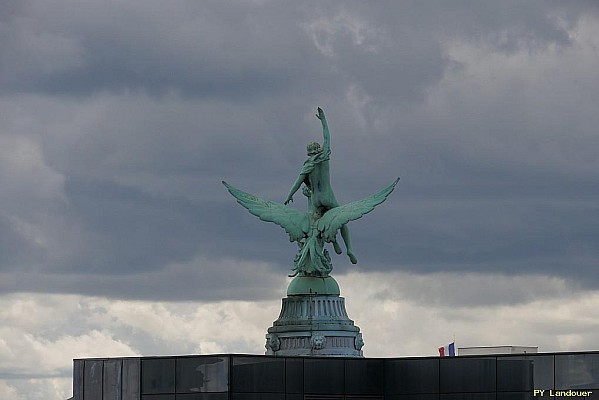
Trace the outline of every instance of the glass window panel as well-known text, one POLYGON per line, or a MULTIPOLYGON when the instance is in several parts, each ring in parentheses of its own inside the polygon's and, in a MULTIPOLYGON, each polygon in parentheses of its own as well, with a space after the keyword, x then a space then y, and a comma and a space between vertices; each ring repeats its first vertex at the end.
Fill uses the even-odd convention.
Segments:
POLYGON ((228 393, 226 392, 224 393, 196 393, 180 394, 176 394, 175 400, 228 400, 228 393))
POLYGON ((510 392, 512 393, 506 392, 503 393, 499 392, 497 394, 497 400, 552 400, 553 398, 548 396, 545 392, 545 396, 541 396, 535 397, 532 391, 528 391, 526 392, 510 392))
POLYGON ((285 358, 263 357, 233 357, 231 376, 231 384, 233 392, 285 392, 285 358))
POLYGON ((85 360, 84 365, 84 396, 85 400, 102 400, 102 387, 103 365, 103 360, 85 360))
POLYGON ((354 360, 345 360, 345 394, 358 394, 381 395, 383 391, 384 365, 384 361, 375 359, 358 359, 354 360))
POLYGON ((400 359, 398 360, 386 360, 385 365, 385 394, 407 394, 430 393, 439 393, 439 359, 400 359))
POLYGON ((439 400, 496 400, 496 393, 454 393, 452 394, 440 394, 439 400))
POLYGON ((73 369, 73 399, 83 399, 84 370, 84 360, 74 360, 73 369))
POLYGON ((413 394, 401 395, 395 394, 397 395, 385 395, 385 400, 439 400, 439 394, 413 394))
POLYGON ((121 377, 122 359, 112 359, 104 361, 103 384, 103 399, 106 400, 122 399, 121 392, 121 377))
POLYGON ((497 357, 497 391, 530 391, 535 388, 533 383, 534 371, 533 361, 528 359, 505 357, 497 357))
POLYGON ((470 392, 494 392, 496 389, 496 361, 495 357, 475 358, 446 357, 440 359, 440 393, 470 392))
POLYGON ((346 395, 345 400, 384 400, 384 397, 382 396, 372 395, 374 396, 362 395, 350 395, 352 396, 347 396, 346 395))
MULTIPOLYGON (((498 391, 522 391, 538 389, 554 389, 554 355, 524 355, 526 356, 521 356, 497 357, 498 378, 497 376, 498 391), (509 376, 509 371, 506 375, 505 367, 513 364, 502 364, 508 360, 529 360, 532 364, 533 380, 530 388, 526 388, 522 386, 522 388, 509 389, 504 380, 509 376)), ((513 377, 511 382, 517 378, 513 377)))
POLYGON ((285 400, 285 393, 232 393, 232 400, 285 400))
POLYGON ((122 400, 139 400, 140 396, 140 366, 141 362, 139 358, 129 358, 123 359, 122 375, 122 400))
POLYGON ((550 389, 554 388, 554 355, 547 356, 529 356, 533 361, 534 376, 533 389, 550 389))
POLYGON ((176 362, 176 393, 203 392, 226 392, 228 389, 228 357, 209 356, 205 357, 190 357, 178 358, 176 362))
POLYGON ((344 361, 335 359, 304 359, 305 393, 319 393, 342 394, 344 389, 344 361))
POLYGON ((142 370, 142 394, 173 393, 175 392, 175 359, 171 358, 152 358, 150 359, 143 359, 141 364, 142 370))
POLYGON ((304 400, 304 396, 301 394, 291 394, 287 393, 286 396, 285 400, 304 400))
POLYGON ((174 394, 157 394, 152 395, 142 395, 141 398, 143 400, 176 400, 174 394))
POLYGON ((555 355, 555 389, 561 390, 564 389, 599 389, 599 354, 577 354, 565 355, 555 355))
POLYGON ((303 393, 304 376, 303 369, 303 359, 299 358, 287 358, 285 366, 286 374, 286 393, 303 393))

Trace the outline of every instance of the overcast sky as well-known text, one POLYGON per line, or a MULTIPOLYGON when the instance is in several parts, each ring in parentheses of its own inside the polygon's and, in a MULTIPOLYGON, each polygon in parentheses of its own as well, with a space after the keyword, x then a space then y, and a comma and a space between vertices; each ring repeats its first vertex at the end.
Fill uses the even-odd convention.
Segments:
MULTIPOLYGON (((593 1, 431 1, 347 2, 204 1, 0 0, 0 399, 65 399, 71 395, 72 357, 234 352, 263 354, 266 330, 277 317, 296 249, 280 227, 263 223, 240 207, 221 185, 222 180, 264 198, 283 202, 306 157, 306 143, 323 140, 320 123, 314 115, 318 106, 325 109, 332 135, 331 183, 341 204, 360 199, 402 177, 394 193, 369 216, 350 224, 358 265, 351 265, 346 256, 333 256, 334 271, 351 316, 364 334, 366 356, 436 355, 438 347, 455 340, 458 347, 480 345, 538 345, 541 351, 599 350, 599 5, 593 1)), ((298 193, 292 206, 305 209, 305 199, 298 193)))

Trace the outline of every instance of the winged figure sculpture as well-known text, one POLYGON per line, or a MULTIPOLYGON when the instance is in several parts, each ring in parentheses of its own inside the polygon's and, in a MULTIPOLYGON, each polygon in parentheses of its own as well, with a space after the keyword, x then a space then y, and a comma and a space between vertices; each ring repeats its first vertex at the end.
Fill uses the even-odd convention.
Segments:
MULTIPOLYGON (((282 227, 289 235, 290 242, 298 242, 299 250, 294 259, 293 275, 325 277, 333 270, 330 255, 325 247, 325 243, 333 243, 336 252, 340 253, 336 237, 338 231, 351 221, 356 220, 370 212, 378 205, 384 202, 393 190, 399 180, 399 178, 388 186, 380 191, 361 200, 328 209, 314 206, 314 202, 308 201, 309 207, 307 213, 277 202, 265 200, 236 188, 223 181, 226 188, 237 200, 237 202, 254 215, 266 222, 272 222, 282 227)), ((303 193, 310 198, 312 192, 306 187, 303 193)))

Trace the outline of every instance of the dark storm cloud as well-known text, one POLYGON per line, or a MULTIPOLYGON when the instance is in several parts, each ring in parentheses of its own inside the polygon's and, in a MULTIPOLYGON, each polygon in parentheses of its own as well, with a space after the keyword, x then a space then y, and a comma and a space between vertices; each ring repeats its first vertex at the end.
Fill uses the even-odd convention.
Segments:
POLYGON ((141 90, 152 94, 163 94, 172 90, 195 96, 247 100, 274 92, 294 90, 298 82, 307 81, 307 75, 313 72, 319 57, 296 19, 292 20, 293 12, 304 13, 300 8, 291 9, 281 4, 265 4, 239 3, 232 7, 219 2, 171 2, 168 6, 160 2, 146 2, 142 8, 125 2, 109 4, 96 1, 79 2, 63 1, 62 5, 39 2, 28 3, 19 14, 6 25, 2 86, 5 91, 31 91, 44 93, 85 95, 101 91, 141 90))
POLYGON ((21 235, 14 223, 5 216, 0 216, 0 270, 7 270, 19 268, 23 265, 38 261, 41 256, 35 246, 26 238, 21 235))
POLYGON ((386 101, 389 97, 411 99, 442 76, 444 65, 439 39, 466 37, 482 40, 500 48, 569 43, 566 32, 555 20, 560 15, 565 23, 573 23, 583 10, 571 5, 568 13, 539 2, 501 4, 481 3, 462 8, 445 2, 419 4, 405 3, 374 7, 359 2, 313 7, 272 2, 225 4, 221 2, 171 2, 167 8, 162 2, 146 2, 142 8, 125 2, 108 4, 97 1, 63 1, 59 3, 29 2, 14 10, 3 28, 2 88, 6 91, 26 91, 81 95, 108 90, 143 90, 150 93, 164 93, 174 89, 187 94, 217 98, 249 99, 269 94, 305 90, 308 83, 312 90, 342 79, 358 83, 370 93, 386 101))
MULTIPOLYGON (((333 134, 332 182, 340 202, 362 199, 401 176, 397 190, 384 205, 351 226, 360 269, 385 271, 399 269, 416 272, 461 271, 556 274, 596 286, 599 230, 596 101, 592 55, 579 56, 573 30, 597 10, 592 5, 543 2, 434 3, 394 2, 373 7, 370 3, 351 2, 304 5, 275 2, 147 2, 143 4, 65 1, 60 4, 30 1, 0 16, 0 99, 6 114, 0 121, 0 134, 25 139, 36 155, 31 165, 0 151, 9 160, 0 172, 5 194, 0 194, 0 271, 4 271, 2 291, 80 292, 119 297, 181 299, 264 298, 266 287, 288 272, 296 248, 279 227, 265 225, 239 207, 219 183, 223 179, 260 197, 283 201, 304 160, 306 142, 320 139, 320 126, 313 114, 316 106, 325 107, 333 134), (561 64, 542 56, 553 49, 564 53, 561 64), (260 274, 236 271, 245 263, 259 266, 260 274), (495 72, 491 56, 508 66, 495 72)), ((347 257, 334 257, 337 275, 347 270, 347 257)), ((296 206, 305 207, 301 193, 296 195, 296 206)))
MULTIPOLYGON (((36 272, 0 273, 0 291, 5 293, 19 291, 50 293, 75 293, 93 296, 104 296, 129 299, 179 301, 184 300, 203 302, 226 300, 269 300, 280 298, 284 288, 285 270, 275 274, 271 273, 273 267, 264 263, 256 263, 246 260, 242 262, 232 259, 213 260, 201 258, 192 260, 185 264, 169 264, 159 270, 133 271, 122 271, 116 274, 111 269, 94 273, 78 271, 72 273, 36 271, 36 272)), ((128 267, 127 260, 115 260, 122 267, 128 267)))

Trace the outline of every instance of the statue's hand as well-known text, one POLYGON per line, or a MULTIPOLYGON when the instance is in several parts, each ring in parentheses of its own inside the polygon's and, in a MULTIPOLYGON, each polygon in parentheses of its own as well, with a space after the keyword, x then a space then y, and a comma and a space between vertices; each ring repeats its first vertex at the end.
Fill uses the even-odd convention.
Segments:
POLYGON ((316 116, 319 120, 323 120, 321 119, 325 118, 324 112, 319 106, 317 109, 318 114, 317 112, 316 116))
POLYGON ((292 196, 289 196, 284 203, 286 205, 293 202, 293 200, 292 196))

